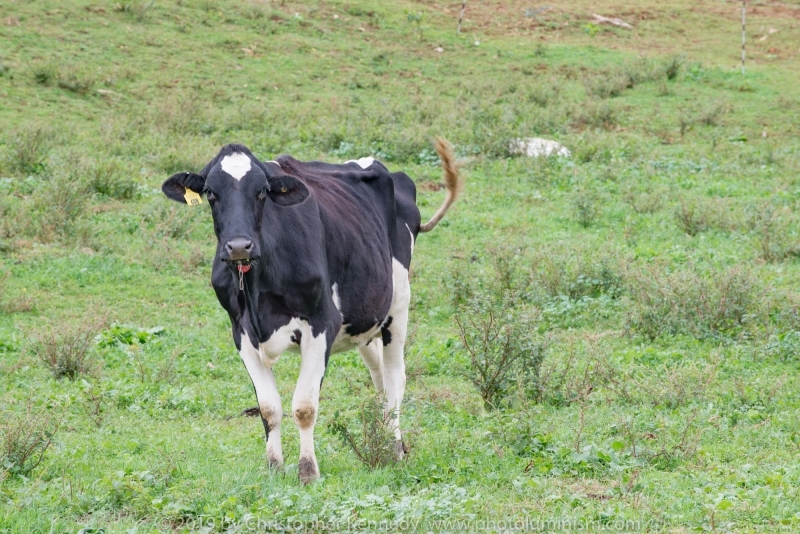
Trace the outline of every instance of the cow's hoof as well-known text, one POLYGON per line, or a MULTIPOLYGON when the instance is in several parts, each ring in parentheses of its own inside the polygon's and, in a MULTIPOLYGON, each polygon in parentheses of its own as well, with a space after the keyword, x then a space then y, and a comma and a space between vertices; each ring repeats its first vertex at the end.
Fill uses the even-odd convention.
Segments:
POLYGON ((319 472, 316 464, 313 460, 306 458, 299 460, 298 469, 299 473, 298 473, 300 482, 304 484, 308 484, 316 481, 319 477, 319 472))
POLYGON ((281 458, 267 457, 267 464, 269 469, 277 471, 282 469, 283 465, 283 461, 281 458))

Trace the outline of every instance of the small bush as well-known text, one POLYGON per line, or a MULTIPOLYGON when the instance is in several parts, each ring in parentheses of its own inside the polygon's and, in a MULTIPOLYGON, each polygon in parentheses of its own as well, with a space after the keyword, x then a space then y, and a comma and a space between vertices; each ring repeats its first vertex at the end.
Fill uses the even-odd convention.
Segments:
POLYGON ((663 188, 648 187, 643 190, 638 190, 634 188, 630 188, 624 191, 622 197, 625 202, 629 204, 634 211, 638 214, 651 214, 660 210, 663 206, 666 192, 663 188))
POLYGON ((94 160, 88 162, 83 171, 88 187, 92 191, 117 200, 130 200, 136 198, 138 194, 137 182, 131 177, 131 170, 124 165, 119 160, 106 156, 98 161, 94 160))
POLYGON ((557 101, 560 90, 560 86, 554 82, 544 84, 535 84, 528 89, 527 100, 543 108, 557 101))
POLYGON ((607 397, 629 404, 649 404, 656 407, 665 407, 671 409, 707 400, 706 394, 716 378, 719 365, 718 358, 710 363, 682 360, 654 366, 641 364, 619 365, 593 346, 590 352, 592 367, 592 375, 596 384, 604 386, 607 397))
POLYGON ((759 258, 767 262, 776 262, 792 257, 800 256, 800 236, 796 234, 797 220, 790 210, 777 208, 770 203, 766 202, 754 208, 750 214, 748 224, 754 235, 759 258))
MULTIPOLYGON (((450 295, 451 306, 456 309, 465 304, 473 297, 476 289, 472 284, 474 279, 471 273, 469 264, 463 260, 457 260, 459 261, 447 270, 450 276, 444 279, 444 284, 450 295)), ((475 255, 476 260, 478 255, 475 255)))
POLYGON ((8 142, 9 152, 6 157, 11 171, 24 175, 41 173, 44 169, 52 144, 54 136, 53 132, 50 128, 40 124, 28 124, 10 136, 8 142))
POLYGON ((734 335, 759 315, 760 291, 753 275, 743 268, 737 267, 704 275, 693 268, 666 274, 652 268, 630 273, 627 277, 627 285, 633 301, 628 317, 628 325, 630 329, 652 340, 663 335, 687 334, 699 339, 724 337, 734 335))
POLYGON ((351 432, 341 413, 337 412, 328 427, 330 431, 341 439, 344 445, 352 450, 360 461, 370 469, 375 469, 392 465, 398 461, 397 441, 392 429, 393 414, 384 412, 385 398, 383 393, 372 395, 362 403, 358 416, 358 423, 361 432, 351 432))
POLYGON ((715 126, 719 125, 722 115, 728 111, 728 107, 725 103, 717 102, 709 105, 701 111, 697 119, 698 123, 708 126, 715 126))
POLYGON ((84 68, 73 66, 68 66, 59 70, 56 84, 59 88, 84 96, 90 93, 96 82, 95 78, 89 71, 84 68))
POLYGON ((33 78, 36 83, 43 86, 50 86, 54 84, 58 76, 57 69, 53 65, 48 64, 37 66, 33 71, 33 78))
POLYGON ((88 372, 92 367, 91 351, 93 338, 97 329, 94 325, 80 325, 76 327, 52 327, 32 335, 32 349, 35 354, 46 366, 57 380, 66 377, 73 381, 79 376, 88 372))
POLYGON ((86 205, 89 199, 89 190, 85 181, 71 162, 64 162, 60 167, 54 170, 47 182, 41 184, 31 196, 31 211, 28 215, 29 222, 27 233, 45 242, 57 241, 73 237, 85 212, 86 205))
POLYGON ((685 59, 683 56, 672 56, 668 58, 663 66, 664 73, 668 81, 672 81, 676 79, 679 75, 683 67, 685 59))
POLYGON ((570 124, 573 129, 582 130, 588 127, 608 130, 612 130, 616 128, 618 124, 618 110, 607 102, 603 102, 599 103, 593 100, 589 100, 573 107, 570 113, 572 119, 570 124))
POLYGON ((541 251, 533 257, 530 272, 530 280, 534 294, 538 292, 538 297, 553 298, 566 297, 573 300, 589 297, 595 298, 605 294, 613 298, 621 294, 623 287, 622 279, 617 271, 617 267, 607 258, 593 256, 588 250, 571 248, 566 250, 550 249, 541 251))
POLYGON ((144 22, 148 19, 150 11, 154 3, 153 1, 137 0, 139 1, 120 3, 113 7, 115 11, 129 15, 138 22, 144 22))
POLYGON ((510 295, 501 300, 480 296, 473 299, 456 314, 454 318, 463 349, 469 357, 470 365, 464 374, 478 389, 487 409, 499 408, 516 387, 521 388, 528 398, 541 399, 540 369, 549 343, 537 335, 538 312, 519 309, 513 306, 514 297, 510 295))
POLYGON ((629 87, 629 79, 622 73, 614 72, 605 75, 601 74, 584 80, 587 94, 603 99, 615 97, 621 95, 623 91, 629 87))
POLYGON ((40 464, 58 429, 58 421, 44 410, 35 410, 30 402, 24 414, 16 414, 8 410, 3 410, 4 416, 0 424, 0 472, 5 471, 12 474, 26 476, 40 464))
POLYGON ((573 195, 571 202, 575 219, 582 228, 587 228, 596 223, 601 213, 598 196, 594 191, 580 190, 573 195))
POLYGON ((494 285, 497 290, 497 294, 501 297, 508 292, 517 289, 520 269, 524 259, 525 245, 508 244, 506 245, 497 245, 489 248, 488 255, 493 264, 494 270, 494 285))
POLYGON ((676 221, 683 232, 691 236, 695 236, 699 233, 708 229, 707 213, 702 206, 697 200, 681 198, 680 204, 675 213, 676 221))

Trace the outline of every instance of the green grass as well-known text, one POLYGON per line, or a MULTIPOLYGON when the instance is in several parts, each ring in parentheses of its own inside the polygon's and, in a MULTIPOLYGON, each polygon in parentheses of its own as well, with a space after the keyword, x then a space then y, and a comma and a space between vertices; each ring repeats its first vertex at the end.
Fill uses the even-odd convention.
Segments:
MULTIPOLYGON (((38 0, 11 4, 0 31, 0 442, 6 443, 11 423, 34 413, 54 435, 40 465, 25 474, 0 450, 0 532, 127 532, 256 530, 303 523, 312 530, 377 530, 382 522, 415 531, 505 530, 497 521, 581 521, 591 526, 657 532, 765 532, 798 530, 799 364, 800 124, 797 3, 756 5, 751 16, 748 75, 738 72, 738 16, 733 4, 671 2, 599 8, 578 2, 526 17, 527 3, 469 4, 462 36, 454 34, 458 8, 426 2, 93 2, 38 0), (328 427, 336 414, 352 419, 372 392, 369 375, 356 352, 332 356, 323 388, 316 444, 323 480, 305 488, 297 483, 298 434, 289 419, 284 424, 285 471, 267 471, 261 422, 236 415, 255 401, 249 379, 231 342, 229 322, 208 285, 214 244, 210 213, 168 202, 158 187, 173 172, 199 169, 227 142, 244 142, 263 160, 282 154, 336 161, 373 154, 416 179, 423 219, 443 200, 430 137, 442 134, 455 144, 467 183, 464 197, 434 232, 420 236, 412 268, 411 337, 407 352, 408 382, 403 419, 413 449, 402 464, 370 471, 328 427), (541 404, 516 396, 502 410, 488 411, 471 381, 452 317, 476 295, 499 299, 509 289, 519 308, 537 308, 539 334, 550 336, 541 404), (90 351, 91 368, 75 380, 57 379, 35 354, 35 339, 48 329, 66 334, 84 326, 100 336, 90 351), (573 151, 570 159, 526 159, 508 154, 511 140, 532 135, 555 139, 573 151), (594 11, 634 22, 635 31, 587 25, 594 11), (473 520, 471 526, 435 522, 473 520)), ((283 400, 290 398, 300 362, 288 354, 275 368, 283 400)))

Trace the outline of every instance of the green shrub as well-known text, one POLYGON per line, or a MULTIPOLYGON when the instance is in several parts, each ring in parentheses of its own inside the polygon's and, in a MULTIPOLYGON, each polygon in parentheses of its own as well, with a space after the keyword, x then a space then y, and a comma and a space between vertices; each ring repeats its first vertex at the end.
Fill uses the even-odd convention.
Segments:
POLYGON ((41 124, 27 124, 10 135, 7 142, 8 150, 6 156, 7 164, 11 172, 24 175, 43 173, 54 139, 54 133, 49 127, 41 124))
POLYGON ((344 445, 354 452, 359 461, 371 469, 376 469, 394 464, 398 459, 397 442, 392 427, 393 413, 384 411, 385 401, 385 395, 381 392, 372 395, 363 402, 358 413, 356 426, 360 427, 359 431, 351 431, 344 417, 340 412, 336 412, 328 427, 331 432, 340 438, 344 445))
POLYGON ((572 194, 571 202, 574 216, 579 225, 585 229, 596 223, 601 214, 601 210, 600 206, 599 197, 597 193, 591 190, 580 189, 572 194))
POLYGON ((31 202, 29 218, 26 233, 44 242, 62 241, 76 236, 76 231, 80 226, 90 197, 89 188, 85 180, 79 173, 79 169, 68 161, 53 170, 41 183, 31 196, 31 202))
POLYGON ((703 231, 707 230, 709 226, 708 221, 708 214, 703 205, 695 199, 688 199, 681 198, 680 204, 676 210, 675 215, 676 221, 683 232, 691 236, 694 236, 703 231))
POLYGON ((35 409, 30 401, 24 414, 19 414, 3 408, 3 419, 0 423, 0 474, 4 471, 8 473, 26 476, 40 464, 54 437, 59 427, 58 418, 54 417, 43 409, 35 409))
POLYGON ((549 342, 537 333, 539 316, 537 311, 516 308, 514 295, 508 294, 504 299, 498 299, 481 295, 470 300, 454 317, 462 347, 469 360, 469 365, 464 375, 477 387, 487 409, 494 409, 503 405, 515 390, 521 389, 528 399, 540 400, 542 388, 540 377, 541 367, 549 342))
POLYGON ((652 340, 662 335, 690 335, 698 339, 728 337, 738 333, 760 314, 761 292, 754 275, 739 266, 725 270, 704 274, 693 268, 668 273, 660 272, 653 268, 630 272, 625 283, 632 299, 632 305, 628 313, 628 328, 652 340))
POLYGON ((622 277, 617 273, 617 268, 610 259, 593 254, 578 247, 566 249, 553 248, 537 251, 532 260, 530 270, 531 291, 538 297, 552 298, 565 297, 576 300, 586 297, 594 298, 604 295, 615 298, 621 294, 623 289, 622 277))
POLYGON ((83 172, 89 188, 93 192, 118 200, 131 200, 137 197, 139 192, 136 181, 132 177, 132 170, 114 157, 105 157, 99 160, 93 160, 84 168, 83 172))
POLYGON ((67 66, 59 69, 56 83, 59 88, 84 96, 90 93, 93 87, 96 83, 94 76, 89 70, 83 67, 73 66, 67 66))
POLYGON ((792 257, 800 256, 800 237, 797 232, 798 222, 797 218, 792 211, 786 208, 777 207, 767 201, 750 211, 748 224, 753 234, 759 258, 767 262, 777 262, 792 257))
POLYGON ((97 327, 93 325, 82 325, 74 326, 60 325, 43 329, 31 335, 32 350, 51 372, 56 379, 65 378, 73 380, 90 371, 93 365, 91 350, 93 346, 93 340, 97 327))

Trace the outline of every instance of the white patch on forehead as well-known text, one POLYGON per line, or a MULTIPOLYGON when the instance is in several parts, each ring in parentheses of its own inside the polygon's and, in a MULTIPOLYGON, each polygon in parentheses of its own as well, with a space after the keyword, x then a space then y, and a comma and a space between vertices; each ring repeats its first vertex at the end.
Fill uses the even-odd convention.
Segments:
POLYGON ((224 157, 221 162, 221 169, 238 181, 247 174, 247 173, 251 168, 251 162, 249 157, 243 153, 239 152, 224 157))
POLYGON ((373 157, 366 157, 356 160, 349 160, 344 163, 350 163, 354 162, 358 164, 362 169, 366 169, 367 168, 373 164, 375 160, 373 157))

